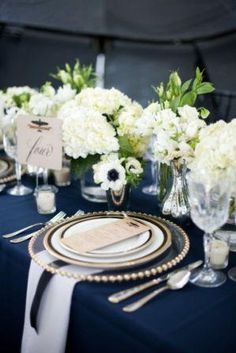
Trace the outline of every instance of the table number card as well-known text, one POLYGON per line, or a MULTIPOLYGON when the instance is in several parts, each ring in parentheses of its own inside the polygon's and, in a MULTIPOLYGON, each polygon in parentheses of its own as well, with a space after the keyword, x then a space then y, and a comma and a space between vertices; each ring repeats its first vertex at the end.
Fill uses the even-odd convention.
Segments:
POLYGON ((17 122, 17 161, 22 164, 27 164, 48 169, 53 169, 58 170, 62 168, 62 120, 55 118, 41 118, 34 116, 25 116, 23 115, 18 117, 17 122))

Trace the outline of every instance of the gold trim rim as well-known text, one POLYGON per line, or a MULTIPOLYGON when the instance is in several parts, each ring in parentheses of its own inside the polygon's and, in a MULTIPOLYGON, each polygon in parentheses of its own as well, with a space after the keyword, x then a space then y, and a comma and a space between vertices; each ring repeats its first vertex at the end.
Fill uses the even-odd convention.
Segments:
MULTIPOLYGON (((105 258, 113 256, 113 254, 117 254, 114 256, 127 255, 131 254, 134 252, 142 250, 152 243, 153 241, 153 233, 152 229, 150 229, 148 230, 149 234, 148 239, 142 244, 135 248, 133 248, 130 252, 129 250, 117 252, 118 253, 105 253, 105 256, 101 254, 97 253, 89 253, 89 256, 87 257, 96 257, 105 258)), ((73 222, 64 229, 60 235, 60 240, 65 237, 64 236, 65 232, 75 224, 76 224, 76 220, 75 223, 73 222)), ((63 246, 65 249, 74 253, 77 254, 77 252, 70 248, 66 246, 62 243, 61 246, 63 246)), ((78 252, 78 255, 82 255, 84 254, 79 254, 78 252)), ((159 246, 162 246, 163 242, 162 244, 159 246)))
MULTIPOLYGON (((84 281, 100 283, 101 282, 105 283, 110 282, 112 283, 126 281, 142 280, 143 279, 152 277, 162 273, 172 268, 182 261, 185 257, 189 251, 190 247, 190 242, 187 233, 180 227, 174 223, 170 221, 160 217, 155 216, 150 214, 138 212, 127 212, 127 214, 137 216, 137 215, 154 218, 164 222, 173 226, 177 229, 182 236, 184 241, 184 245, 182 250, 177 256, 163 264, 146 269, 147 270, 129 272, 124 274, 123 273, 117 274, 105 274, 107 275, 100 274, 92 275, 94 274, 86 275, 81 274, 53 268, 46 264, 38 258, 37 254, 34 254, 33 250, 33 246, 35 242, 39 235, 37 235, 31 239, 28 245, 28 250, 32 260, 45 270, 53 274, 58 274, 67 277, 72 278, 78 281, 84 281)), ((85 214, 87 215, 92 215, 103 214, 104 210, 100 212, 91 212, 85 214)), ((86 215, 82 215, 69 218, 71 219, 76 219, 80 217, 84 217, 86 215)), ((120 214, 120 212, 106 212, 106 214, 120 214)))
MULTIPOLYGON (((158 256, 159 256, 165 252, 171 245, 171 233, 168 228, 157 220, 155 220, 154 224, 156 222, 163 232, 164 236, 164 240, 161 247, 153 251, 149 254, 140 258, 124 262, 108 263, 107 262, 103 263, 102 262, 98 263, 86 261, 83 261, 72 259, 59 253, 56 249, 52 247, 51 240, 54 232, 59 228, 64 225, 68 223, 72 223, 72 221, 68 220, 48 230, 44 237, 43 242, 45 249, 53 256, 59 259, 68 263, 69 264, 76 265, 84 267, 104 269, 111 270, 119 270, 144 264, 147 262, 154 260, 158 256)), ((113 215, 108 215, 105 213, 101 215, 90 215, 80 220, 80 222, 86 221, 87 219, 92 220, 90 219, 105 218, 109 217, 111 218, 116 217, 113 215)), ((123 218, 123 214, 117 214, 116 218, 123 218)))

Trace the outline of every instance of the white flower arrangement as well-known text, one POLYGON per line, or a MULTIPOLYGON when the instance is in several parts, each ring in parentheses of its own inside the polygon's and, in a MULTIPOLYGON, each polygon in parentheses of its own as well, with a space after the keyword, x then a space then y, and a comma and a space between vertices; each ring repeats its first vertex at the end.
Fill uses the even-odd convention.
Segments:
POLYGON ((195 78, 182 82, 177 72, 171 73, 166 87, 162 82, 155 90, 160 101, 151 104, 145 109, 142 116, 138 120, 136 124, 137 130, 142 136, 149 136, 154 135, 154 154, 157 160, 165 164, 169 165, 172 160, 177 160, 181 163, 190 163, 194 157, 194 151, 199 139, 199 135, 201 131, 206 125, 203 119, 208 116, 209 111, 203 107, 196 109, 194 105, 198 95, 206 94, 211 92, 215 89, 212 84, 208 82, 203 82, 203 72, 196 68, 195 78))
POLYGON ((140 162, 135 158, 131 157, 125 158, 119 158, 118 153, 114 153, 106 156, 102 156, 100 162, 99 162, 93 166, 95 183, 100 184, 102 189, 107 190, 120 191, 124 185, 129 184, 134 185, 139 182, 143 172, 143 169, 140 162))
POLYGON ((200 141, 196 147, 195 152, 194 159, 190 165, 191 169, 196 171, 203 170, 205 171, 209 179, 213 178, 217 178, 229 173, 235 175, 236 165, 236 119, 233 119, 229 124, 221 120, 216 123, 210 125, 201 131, 200 136, 200 141))
POLYGON ((103 155, 108 155, 113 152, 119 152, 119 159, 131 157, 136 158, 142 158, 147 149, 149 138, 141 136, 137 130, 136 123, 143 113, 143 107, 115 88, 110 89, 94 88, 85 88, 71 100, 62 105, 58 112, 58 117, 64 121, 63 125, 64 135, 63 140, 66 154, 73 158, 73 168, 76 174, 81 175, 86 169, 99 161, 103 155), (90 117, 88 116, 86 122, 86 127, 82 117, 80 121, 81 108, 83 112, 90 112, 90 117), (80 137, 78 136, 79 132, 81 128, 80 137), (89 157, 94 156, 94 158, 89 157))
POLYGON ((189 163, 193 159, 195 146, 198 142, 200 132, 206 125, 204 121, 200 117, 196 108, 185 105, 184 107, 178 108, 178 114, 174 113, 171 109, 165 109, 156 114, 154 125, 154 133, 156 137, 154 144, 154 152, 155 156, 160 162, 168 164, 173 160, 177 159, 181 162, 189 163))

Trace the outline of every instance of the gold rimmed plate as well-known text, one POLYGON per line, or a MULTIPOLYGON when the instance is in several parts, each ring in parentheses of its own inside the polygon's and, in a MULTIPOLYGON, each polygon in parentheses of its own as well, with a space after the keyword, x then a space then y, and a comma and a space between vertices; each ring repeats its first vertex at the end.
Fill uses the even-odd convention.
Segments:
MULTIPOLYGON (((45 270, 53 274, 57 274, 69 278, 73 278, 78 281, 101 282, 105 283, 109 282, 112 283, 116 282, 142 280, 146 278, 150 278, 158 275, 174 267, 182 261, 188 253, 190 246, 190 241, 185 231, 177 225, 169 221, 152 215, 139 212, 128 212, 128 216, 136 218, 140 220, 146 220, 154 224, 161 224, 168 228, 168 229, 171 234, 171 246, 162 255, 158 255, 149 262, 144 263, 140 266, 128 267, 124 269, 104 269, 104 271, 91 274, 86 272, 87 271, 86 267, 76 266, 69 266, 67 261, 61 261, 61 267, 54 265, 54 262, 48 264, 42 256, 42 250, 45 249, 44 240, 47 233, 37 235, 30 240, 28 248, 32 260, 45 270)), ((79 219, 82 220, 91 217, 103 216, 105 215, 110 217, 117 216, 124 217, 120 212, 94 212, 78 216, 74 216, 67 220, 63 221, 64 226, 79 219)), ((52 257, 56 260, 57 256, 52 257)))
MULTIPOLYGON (((158 221, 152 222, 150 220, 142 219, 142 222, 146 224, 152 228, 153 236, 153 240, 149 246, 134 253, 120 256, 103 258, 95 257, 88 258, 88 257, 72 253, 61 246, 60 239, 61 234, 71 221, 66 222, 51 229, 47 232, 44 238, 44 246, 51 255, 70 264, 86 267, 90 267, 102 269, 123 269, 144 264, 145 263, 151 261, 164 253, 171 245, 171 234, 169 230, 165 225, 158 221)), ((103 221, 105 225, 111 218, 115 220, 123 217, 123 214, 115 214, 111 215, 104 213, 105 214, 93 215, 89 215, 78 220, 77 223, 86 227, 86 223, 91 226, 91 222, 95 220, 101 220, 100 225, 103 221)))
POLYGON ((0 160, 0 183, 5 183, 7 182, 9 177, 11 177, 14 169, 14 166, 13 161, 7 158, 1 157, 0 160))
MULTIPOLYGON (((80 223, 76 222, 71 224, 64 228, 60 235, 59 241, 61 246, 67 250, 76 254, 88 257, 89 258, 93 257, 96 258, 104 258, 119 257, 131 254, 138 251, 142 250, 151 244, 153 240, 153 233, 152 228, 146 232, 124 240, 120 242, 98 249, 85 253, 81 253, 77 250, 65 244, 62 240, 74 235, 80 237, 81 232, 88 230, 88 222, 80 223)), ((90 226, 94 228, 104 224, 105 219, 95 219, 90 222, 90 226)), ((107 218, 107 222, 111 223, 117 220, 112 218, 107 218)), ((142 222, 139 220, 140 223, 144 223, 142 222)), ((160 245, 163 243, 161 241, 160 245)))

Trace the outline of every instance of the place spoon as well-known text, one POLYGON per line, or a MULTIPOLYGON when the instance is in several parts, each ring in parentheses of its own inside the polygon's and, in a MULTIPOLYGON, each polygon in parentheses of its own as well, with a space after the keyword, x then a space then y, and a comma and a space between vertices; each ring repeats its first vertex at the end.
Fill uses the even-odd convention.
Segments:
POLYGON ((152 299, 161 293, 167 290, 177 290, 182 288, 188 283, 190 276, 191 272, 187 270, 181 270, 171 275, 167 282, 167 285, 159 289, 153 291, 149 294, 134 302, 124 307, 123 306, 123 311, 128 312, 132 312, 140 308, 152 299))

